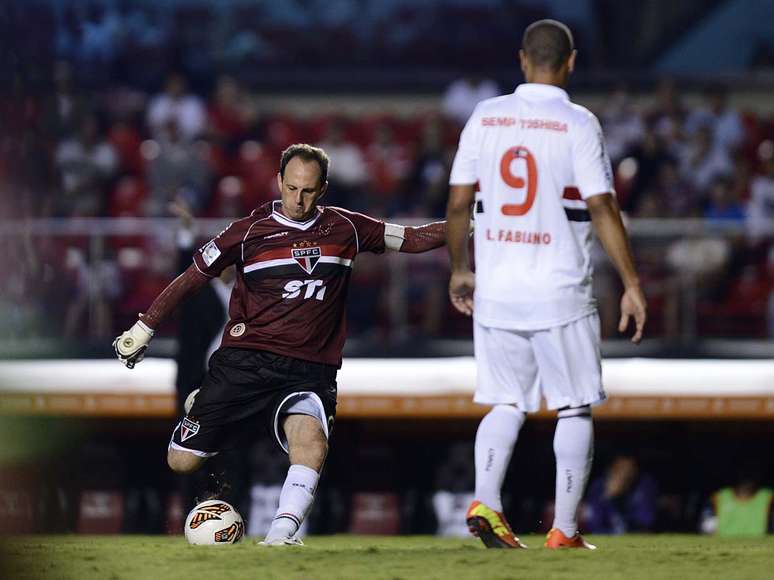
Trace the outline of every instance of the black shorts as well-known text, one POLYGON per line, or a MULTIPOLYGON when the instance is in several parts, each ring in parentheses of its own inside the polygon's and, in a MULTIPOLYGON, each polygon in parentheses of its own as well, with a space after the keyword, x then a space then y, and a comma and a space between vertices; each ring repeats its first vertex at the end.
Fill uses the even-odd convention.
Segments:
POLYGON ((326 434, 331 430, 335 418, 337 391, 336 380, 337 367, 296 359, 258 350, 223 347, 211 356, 209 368, 189 413, 178 424, 173 432, 170 447, 206 457, 225 449, 231 449, 258 436, 271 436, 286 451, 278 425, 279 415, 294 399, 303 398, 299 393, 306 393, 313 405, 321 406, 326 434))

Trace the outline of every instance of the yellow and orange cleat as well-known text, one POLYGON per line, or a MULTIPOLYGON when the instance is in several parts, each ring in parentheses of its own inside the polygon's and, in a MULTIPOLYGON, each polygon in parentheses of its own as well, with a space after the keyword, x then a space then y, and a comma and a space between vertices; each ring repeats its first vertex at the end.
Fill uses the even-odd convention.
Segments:
POLYGON ((578 531, 569 539, 560 529, 552 528, 547 535, 544 547, 551 549, 576 548, 594 550, 598 549, 595 545, 588 543, 578 531))
POLYGON ((528 548, 514 534, 502 513, 497 512, 475 499, 469 507, 466 516, 466 520, 470 531, 474 536, 479 537, 487 548, 514 549, 528 548))

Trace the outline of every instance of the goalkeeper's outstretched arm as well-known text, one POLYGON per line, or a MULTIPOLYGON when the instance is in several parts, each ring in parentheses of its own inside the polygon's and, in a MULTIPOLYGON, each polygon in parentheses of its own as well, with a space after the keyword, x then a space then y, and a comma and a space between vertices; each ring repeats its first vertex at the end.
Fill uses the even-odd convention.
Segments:
POLYGON ((418 226, 403 226, 389 223, 385 223, 385 245, 389 249, 406 253, 421 253, 446 245, 446 221, 440 221, 418 226))
POLYGON ((155 330, 162 321, 187 297, 201 289, 211 279, 201 273, 193 264, 180 275, 161 292, 144 314, 140 314, 139 320, 128 330, 115 339, 113 346, 117 356, 130 370, 137 363, 141 361, 155 330))

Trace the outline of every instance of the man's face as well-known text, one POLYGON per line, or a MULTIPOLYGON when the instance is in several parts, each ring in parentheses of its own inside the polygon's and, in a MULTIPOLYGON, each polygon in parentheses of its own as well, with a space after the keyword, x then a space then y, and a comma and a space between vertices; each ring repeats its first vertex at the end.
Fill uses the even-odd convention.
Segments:
POLYGON ((315 161, 306 161, 298 157, 294 157, 288 163, 285 169, 284 178, 278 173, 278 184, 281 194, 282 211, 288 218, 298 221, 304 221, 313 215, 316 210, 318 200, 327 191, 327 182, 320 184, 320 165, 315 161))

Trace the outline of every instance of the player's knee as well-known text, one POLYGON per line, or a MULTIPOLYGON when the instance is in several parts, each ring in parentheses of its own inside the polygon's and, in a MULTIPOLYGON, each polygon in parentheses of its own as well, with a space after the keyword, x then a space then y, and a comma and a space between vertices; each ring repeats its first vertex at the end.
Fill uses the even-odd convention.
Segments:
POLYGON ((173 449, 168 449, 167 462, 171 470, 180 474, 189 474, 197 470, 203 462, 203 459, 191 453, 178 451, 173 449))

